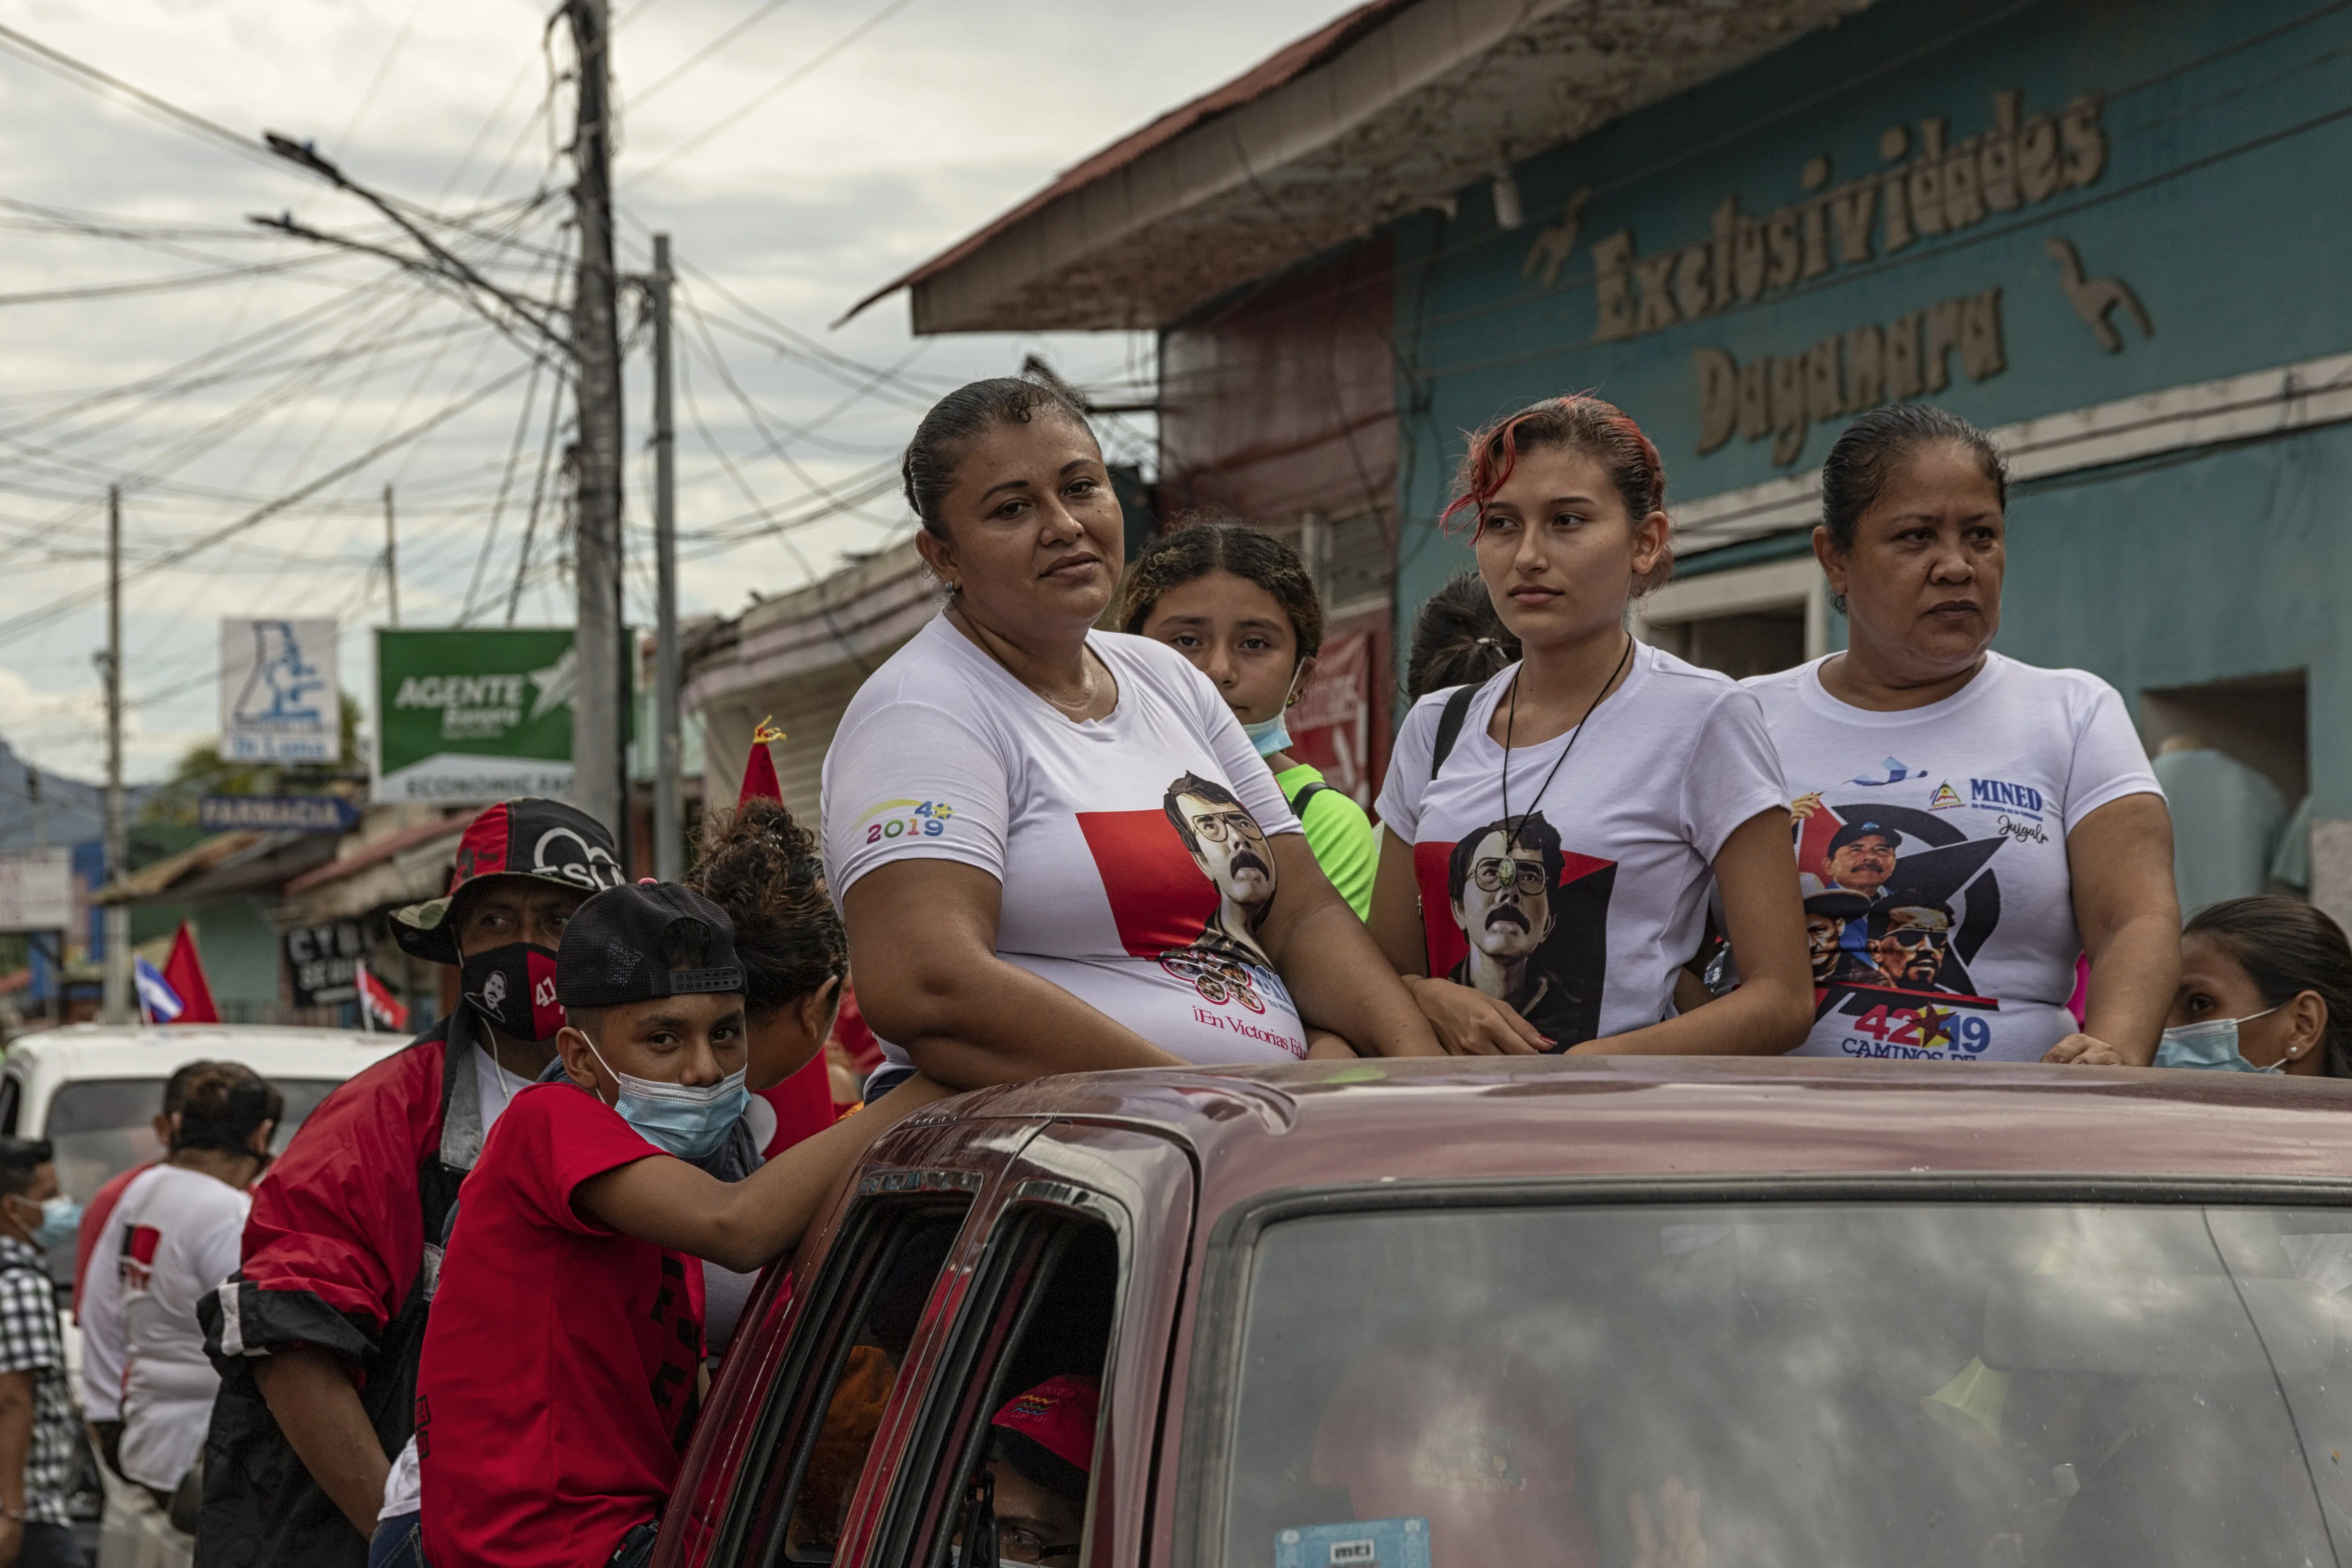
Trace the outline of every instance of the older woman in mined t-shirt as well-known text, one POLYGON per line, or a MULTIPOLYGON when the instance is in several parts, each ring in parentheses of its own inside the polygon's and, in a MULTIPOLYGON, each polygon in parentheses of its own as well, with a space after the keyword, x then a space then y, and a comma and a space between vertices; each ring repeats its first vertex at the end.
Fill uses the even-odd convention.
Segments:
POLYGON ((1750 679, 1790 789, 1815 976, 1815 1021, 1800 1054, 1965 1063, 2042 1060, 2147 1065, 2173 1000, 2180 963, 2169 814, 2119 694, 2088 671, 2041 668, 1993 652, 2005 559, 2005 469, 1990 441, 1960 418, 1931 406, 1902 404, 1862 416, 1836 443, 1823 468, 1824 520, 1814 550, 1848 613, 1849 647, 1793 669, 1750 679), (2079 1029, 2068 1008, 2079 954, 2089 958, 2085 1014, 2079 1029))
POLYGON ((906 457, 907 496, 923 524, 918 548, 950 592, 947 608, 868 679, 846 711, 824 764, 824 837, 829 888, 845 912, 860 1001, 889 1058, 963 1088, 1062 1071, 1172 1064, 1280 1062, 1320 1053, 1438 1054, 1434 1038, 1360 923, 1322 876, 1279 790, 1214 688, 1179 653, 1147 638, 1093 630, 1118 581, 1124 524, 1096 442, 1076 408, 1050 387, 1006 379, 962 388, 927 416, 906 457))

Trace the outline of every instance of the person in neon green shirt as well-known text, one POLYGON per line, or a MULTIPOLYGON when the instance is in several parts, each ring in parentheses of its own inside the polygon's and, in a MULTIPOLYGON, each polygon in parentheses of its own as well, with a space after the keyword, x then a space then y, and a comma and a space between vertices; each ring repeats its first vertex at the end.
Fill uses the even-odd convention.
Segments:
POLYGON ((1181 652, 1214 683, 1267 763, 1301 825, 1321 870, 1360 919, 1368 919, 1379 850, 1370 820, 1361 805, 1291 753, 1285 715, 1309 689, 1323 633, 1323 611, 1311 576, 1291 545, 1229 513, 1190 512, 1140 555, 1130 569, 1118 623, 1124 630, 1161 641, 1181 652))

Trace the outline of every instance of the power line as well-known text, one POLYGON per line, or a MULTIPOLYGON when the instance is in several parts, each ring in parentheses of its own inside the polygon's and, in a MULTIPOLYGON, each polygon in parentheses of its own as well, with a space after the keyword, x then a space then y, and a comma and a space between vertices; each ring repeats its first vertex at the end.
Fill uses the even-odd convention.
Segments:
POLYGON ((458 616, 459 626, 470 619, 487 565, 493 553, 514 471, 527 443, 539 381, 534 363, 534 374, 527 384, 522 410, 519 417, 511 447, 472 574, 458 616))
POLYGON ((723 31, 708 44, 630 98, 625 107, 633 111, 670 85, 792 0, 766 0, 740 21, 723 31))
POLYGON ((760 413, 732 376, 709 334, 708 326, 689 298, 681 295, 681 300, 701 340, 703 350, 710 363, 736 400, 766 448, 808 489, 834 503, 840 504, 840 499, 806 471, 793 456, 769 431, 760 413))
POLYGON ((0 25, 0 47, 92 90, 102 87, 122 94, 150 115, 191 135, 269 167, 275 163, 253 141, 206 118, 182 108, 14 29, 0 25))
MULTIPOLYGON (((254 416, 300 393, 314 378, 292 377, 255 395, 219 419, 201 426, 150 461, 149 468, 164 473, 210 448, 232 431, 247 428, 254 416)), ((95 503, 86 493, 58 516, 47 531, 51 535, 89 514, 95 503)), ((155 482, 157 473, 139 474, 133 489, 155 482)), ((137 411, 133 408, 117 413, 112 422, 119 425, 137 411)))
POLYGON ((888 0, 887 4, 824 49, 704 129, 678 143, 648 166, 632 175, 628 184, 651 176, 729 128, 779 94, 817 70, 907 6, 913 0, 888 0))
POLYGON ((504 623, 510 627, 514 624, 540 516, 560 424, 561 398, 551 399, 548 424, 524 535, 519 551, 515 578, 508 599, 504 623))
POLYGON ((229 265, 214 271, 173 274, 112 283, 0 295, 0 307, 65 302, 197 289, 248 278, 308 270, 337 258, 331 255, 294 258, 273 262, 229 265))
MULTIPOLYGON (((379 457, 429 432, 521 378, 530 365, 520 365, 403 431, 270 503, 183 545, 125 575, 144 575, 179 563, 259 523, 316 492, 366 467, 379 457)), ((104 586, 72 594, 41 608, 0 620, 0 641, 5 641, 53 621, 104 595, 104 586)))
POLYGON ((427 0, 415 0, 392 43, 380 58, 377 68, 335 145, 340 149, 347 145, 365 118, 407 43, 427 0))

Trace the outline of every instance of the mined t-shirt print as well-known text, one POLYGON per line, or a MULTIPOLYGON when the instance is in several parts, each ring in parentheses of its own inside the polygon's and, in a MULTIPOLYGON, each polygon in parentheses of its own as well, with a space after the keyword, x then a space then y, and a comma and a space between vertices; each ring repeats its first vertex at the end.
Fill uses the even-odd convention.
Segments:
POLYGON ((1269 995, 1287 1009, 1291 1000, 1257 936, 1277 892, 1277 875, 1267 838, 1247 807, 1225 786, 1188 771, 1170 783, 1160 811, 1078 812, 1076 818, 1099 876, 1124 949, 1131 955, 1153 960, 1170 975, 1190 986, 1204 1005, 1194 1007, 1194 1021, 1299 1053, 1304 1046, 1284 1031, 1268 1031, 1246 1016, 1265 1016, 1269 995))
POLYGON ((1992 861, 2007 839, 2002 834, 1971 838, 1932 794, 1927 810, 1868 798, 1847 798, 1831 805, 1818 792, 1801 796, 1791 806, 1818 1021, 1835 1015, 1850 1033, 1875 1043, 1869 1055, 1979 1057, 1990 1047, 1999 999, 1982 993, 1968 968, 2000 921, 2000 888, 1992 861))
POLYGON ((1598 1037, 1607 972, 1609 909, 1616 881, 1616 862, 1569 850, 1542 811, 1492 821, 1454 843, 1424 839, 1414 846, 1416 879, 1421 894, 1429 971, 1500 999, 1545 1036, 1554 1052, 1598 1037))

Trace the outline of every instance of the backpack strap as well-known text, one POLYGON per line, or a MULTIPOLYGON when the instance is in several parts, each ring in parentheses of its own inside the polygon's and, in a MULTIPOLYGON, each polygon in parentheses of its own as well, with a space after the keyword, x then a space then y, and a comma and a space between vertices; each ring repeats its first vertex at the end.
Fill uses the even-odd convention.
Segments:
POLYGON ((1309 803, 1319 794, 1328 791, 1333 787, 1327 783, 1319 781, 1312 781, 1304 785, 1295 796, 1290 797, 1287 803, 1294 813, 1302 822, 1309 803))
POLYGON ((1443 709, 1433 742, 1429 778, 1434 781, 1457 741, 1479 687, 1474 683, 1455 687, 1450 693, 1443 709))

